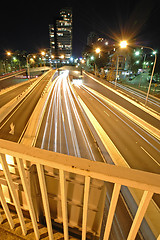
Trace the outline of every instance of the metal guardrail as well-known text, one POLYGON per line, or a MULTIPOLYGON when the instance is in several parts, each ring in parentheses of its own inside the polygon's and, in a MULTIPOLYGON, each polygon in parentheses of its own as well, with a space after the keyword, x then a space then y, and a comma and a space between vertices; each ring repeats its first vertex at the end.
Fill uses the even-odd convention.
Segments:
MULTIPOLYGON (((44 210, 45 214, 48 231, 49 239, 53 239, 53 232, 52 228, 50 207, 48 199, 46 183, 45 178, 44 167, 49 167, 58 170, 60 181, 61 203, 63 223, 64 239, 68 240, 68 212, 67 203, 66 180, 66 173, 75 174, 85 177, 84 178, 83 213, 82 214, 82 240, 86 239, 87 226, 88 206, 90 195, 91 180, 96 179, 105 182, 109 182, 114 184, 114 186, 106 223, 103 240, 109 239, 112 224, 121 188, 122 185, 133 188, 143 190, 143 194, 135 216, 129 232, 127 240, 134 240, 136 236, 148 206, 154 193, 160 194, 160 175, 127 168, 120 167, 99 162, 94 162, 89 160, 52 152, 22 145, 4 140, 0 140, 0 160, 7 183, 19 218, 23 234, 26 235, 27 233, 23 215, 11 174, 9 165, 7 162, 7 157, 8 155, 12 156, 17 165, 17 169, 19 173, 26 198, 35 234, 36 239, 40 238, 36 217, 26 172, 26 162, 30 162, 31 165, 35 164, 37 169, 44 210)), ((1 185, 0 187, 0 200, 6 215, 11 228, 14 228, 14 223, 5 199, 1 185)), ((159 240, 160 236, 158 236, 157 240, 159 240)))

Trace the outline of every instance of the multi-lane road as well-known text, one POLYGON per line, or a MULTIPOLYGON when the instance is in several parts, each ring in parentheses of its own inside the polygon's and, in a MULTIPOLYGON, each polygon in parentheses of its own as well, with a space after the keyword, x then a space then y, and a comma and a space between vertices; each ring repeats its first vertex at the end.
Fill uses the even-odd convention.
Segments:
POLYGON ((37 140, 36 146, 45 149, 74 156, 81 157, 96 161, 103 161, 102 156, 101 156, 96 143, 85 121, 83 116, 78 102, 74 92, 69 81, 68 71, 66 71, 58 77, 56 79, 53 83, 52 90, 45 113, 39 133, 37 140))
MULTIPOLYGON (((111 106, 99 96, 99 93, 103 94, 104 99, 106 95, 118 103, 122 100, 122 105, 125 106, 125 101, 128 109, 137 114, 145 119, 150 123, 153 122, 154 127, 159 127, 157 119, 135 106, 126 100, 122 99, 113 92, 105 88, 99 83, 88 77, 83 79, 83 84, 79 81, 70 81, 68 71, 64 72, 54 80, 52 85, 52 89, 40 128, 39 129, 39 133, 37 137, 36 146, 45 149, 75 156, 82 157, 97 161, 104 161, 103 155, 107 154, 100 150, 86 119, 84 115, 84 111, 78 99, 81 99, 93 115, 114 144, 129 167, 155 173, 160 174, 160 142, 154 137, 136 124, 124 115, 118 110, 111 106), (97 90, 96 94, 93 90, 97 90)), ((154 195, 154 201, 160 208, 160 201, 159 196, 154 195)), ((119 207, 122 208, 123 204, 119 207)))
MULTIPOLYGON (((13 108, 11 112, 6 116, 0 124, 0 138, 12 141, 17 142, 20 140, 23 133, 27 125, 29 119, 45 87, 50 79, 50 77, 54 73, 50 72, 35 84, 33 88, 31 88, 23 99, 17 104, 15 108, 13 108)), ((27 86, 21 86, 20 89, 18 87, 18 92, 23 90, 21 89, 27 86)), ((11 98, 10 94, 7 95, 7 93, 5 94, 8 102, 8 97, 11 98)), ((17 91, 15 88, 12 92, 14 96, 17 91)))
MULTIPOLYGON (((128 101, 126 97, 122 97, 120 92, 107 87, 96 79, 85 73, 82 84, 78 82, 75 84, 70 80, 69 71, 64 71, 51 83, 48 100, 39 129, 35 146, 52 151, 85 158, 96 161, 105 161, 104 156, 106 153, 100 149, 96 138, 84 113, 85 111, 79 100, 80 98, 103 129, 129 167, 155 173, 160 174, 160 141, 136 124, 113 106, 106 102, 109 99, 145 121, 156 129, 160 128, 159 122, 158 118, 154 117, 155 112, 150 115, 148 111, 144 111, 143 108, 139 108, 137 104, 133 104, 132 101, 128 101)), ((53 74, 52 70, 36 84, 7 116, 0 124, 0 138, 12 141, 19 142, 22 137, 24 132, 27 128, 28 121, 32 114, 45 87, 53 74)), ((25 85, 11 91, 10 98, 14 97, 26 87, 25 85)), ((154 196, 155 203, 160 207, 160 202, 159 197, 154 196)))
MULTIPOLYGON (((37 139, 37 146, 43 148, 54 151, 87 158, 93 160, 98 160, 103 158, 99 152, 99 149, 91 131, 83 115, 82 108, 78 99, 79 96, 99 123, 130 167, 160 174, 160 141, 140 127, 112 106, 105 101, 105 98, 113 101, 145 121, 157 129, 160 128, 159 120, 155 117, 132 103, 118 93, 118 94, 110 88, 106 87, 100 82, 86 74, 84 75, 83 84, 79 85, 72 84, 69 78, 69 71, 64 71, 54 82, 53 80, 52 90, 37 139), (99 96, 99 94, 103 95, 104 99, 99 96)), ((44 88, 50 79, 51 73, 49 73, 37 83, 20 102, 0 124, 0 138, 6 139, 14 141, 18 141, 39 99, 44 88)), ((12 98, 16 93, 17 95, 30 83, 27 83, 11 91, 9 95, 5 94, 1 101, 12 98)))
MULTIPOLYGON (((116 147, 127 162, 131 168, 139 169, 156 173, 160 173, 160 142, 150 134, 137 125, 132 121, 126 117, 119 111, 115 109, 108 104, 103 100, 93 91, 93 87, 88 88, 87 86, 91 86, 94 85, 94 90, 97 89, 99 93, 104 93, 104 87, 98 83, 91 79, 89 83, 83 84, 78 86, 74 85, 74 89, 92 113, 103 128, 116 147), (91 80, 93 82, 91 85, 91 80)), ((159 121, 152 116, 134 106, 131 106, 131 104, 125 100, 127 103, 126 105, 128 109, 134 110, 133 108, 136 108, 137 113, 139 116, 143 114, 143 118, 147 120, 150 123, 154 124, 154 126, 159 127, 159 121)), ((109 90, 108 93, 106 88, 104 96, 109 97, 109 93, 113 101, 120 104, 120 97, 115 95, 117 94, 109 90)), ((121 100, 124 107, 124 99, 121 100)))

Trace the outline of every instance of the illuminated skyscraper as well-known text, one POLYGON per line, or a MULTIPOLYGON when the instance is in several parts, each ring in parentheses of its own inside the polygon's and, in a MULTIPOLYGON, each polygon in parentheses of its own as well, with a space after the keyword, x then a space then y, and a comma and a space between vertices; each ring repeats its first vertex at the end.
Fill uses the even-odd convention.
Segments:
POLYGON ((50 43, 50 45, 52 53, 56 55, 56 57, 60 58, 60 57, 64 56, 65 59, 69 59, 71 57, 72 53, 72 10, 69 8, 64 8, 60 10, 60 15, 58 19, 56 19, 55 24, 53 24, 49 25, 50 43))

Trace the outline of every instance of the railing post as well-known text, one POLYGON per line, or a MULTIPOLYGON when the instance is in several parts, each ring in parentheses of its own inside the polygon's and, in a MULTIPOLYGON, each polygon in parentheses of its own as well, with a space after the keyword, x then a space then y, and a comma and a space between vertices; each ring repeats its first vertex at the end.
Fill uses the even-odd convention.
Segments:
POLYGON ((8 166, 6 161, 5 156, 4 154, 0 154, 0 158, 2 166, 5 176, 6 180, 7 180, 8 186, 10 190, 15 206, 19 219, 22 229, 23 234, 26 235, 27 232, 25 224, 24 219, 20 205, 18 197, 15 190, 14 186, 8 166))
POLYGON ((107 221, 105 229, 104 236, 103 240, 108 240, 109 238, 111 228, 115 211, 117 204, 118 199, 121 187, 121 185, 120 184, 116 184, 115 182, 113 191, 110 205, 108 214, 107 221))
POLYGON ((0 200, 2 205, 8 221, 11 228, 12 229, 13 229, 15 225, 14 224, 13 220, 8 207, 5 199, 3 193, 1 185, 0 186, 0 200))
POLYGON ((152 199, 153 194, 152 192, 144 191, 143 195, 140 202, 139 206, 133 221, 129 234, 127 240, 134 240, 136 236, 142 221, 144 217, 146 211, 151 199, 152 199))
POLYGON ((68 221, 67 206, 67 200, 66 187, 65 176, 64 171, 60 169, 59 171, 60 177, 60 181, 61 197, 62 213, 63 219, 63 223, 64 235, 64 239, 66 240, 70 239, 68 237, 68 221))
POLYGON ((31 196, 30 191, 26 177, 25 172, 24 166, 23 164, 23 160, 18 158, 16 158, 17 163, 19 172, 21 179, 22 183, 26 198, 27 201, 30 214, 33 226, 36 238, 37 239, 41 238, 40 237, 39 233, 38 228, 36 217, 33 205, 31 196))
POLYGON ((86 238, 87 223, 87 219, 88 205, 89 195, 90 181, 90 177, 86 176, 88 177, 85 177, 85 180, 84 193, 83 209, 83 214, 82 229, 82 240, 85 240, 86 238))
POLYGON ((0 225, 3 221, 3 218, 0 212, 0 225))
POLYGON ((43 165, 39 164, 37 164, 37 169, 38 175, 40 186, 41 193, 42 197, 43 204, 46 220, 48 232, 49 238, 50 240, 54 240, 52 227, 50 211, 48 199, 47 192, 46 184, 45 179, 43 165))

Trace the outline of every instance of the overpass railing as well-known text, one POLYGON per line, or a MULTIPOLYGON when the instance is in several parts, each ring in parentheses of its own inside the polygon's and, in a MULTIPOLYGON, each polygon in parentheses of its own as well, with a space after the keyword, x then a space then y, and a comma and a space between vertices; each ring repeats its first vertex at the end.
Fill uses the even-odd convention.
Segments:
MULTIPOLYGON (((12 157, 17 166, 17 170, 19 174, 24 191, 36 239, 40 238, 35 211, 31 195, 29 181, 26 171, 26 167, 29 162, 31 165, 35 165, 37 170, 43 205, 46 221, 48 231, 49 239, 53 239, 53 232, 52 227, 50 205, 48 199, 47 189, 45 177, 45 167, 56 169, 59 175, 59 179, 63 225, 64 239, 69 240, 68 231, 68 208, 66 182, 66 174, 75 174, 84 178, 84 184, 82 214, 82 240, 86 239, 87 227, 88 205, 90 197, 90 191, 91 183, 93 179, 104 182, 109 182, 114 184, 112 195, 108 212, 103 239, 109 239, 110 233, 121 188, 122 185, 132 188, 143 190, 143 194, 135 216, 128 235, 128 240, 133 240, 135 239, 148 206, 154 193, 160 194, 160 175, 111 165, 105 163, 97 162, 48 151, 31 147, 26 147, 26 146, 4 140, 0 140, 0 160, 5 178, 17 212, 21 226, 23 234, 27 234, 24 218, 10 169, 10 165, 7 160, 8 156, 12 157)), ((10 227, 14 229, 14 222, 12 218, 7 204, 5 198, 1 183, 0 190, 0 200, 9 223, 10 227)))

